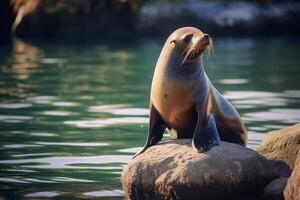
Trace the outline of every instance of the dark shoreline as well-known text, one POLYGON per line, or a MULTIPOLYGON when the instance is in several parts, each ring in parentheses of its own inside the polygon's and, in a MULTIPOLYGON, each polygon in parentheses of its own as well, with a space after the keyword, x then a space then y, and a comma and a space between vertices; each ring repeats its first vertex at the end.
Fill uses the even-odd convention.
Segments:
MULTIPOLYGON (((210 33, 211 37, 265 37, 276 36, 299 37, 300 29, 298 23, 300 20, 300 2, 292 2, 274 3, 270 5, 260 3, 248 2, 232 2, 228 3, 220 2, 196 2, 190 1, 175 4, 167 3, 154 3, 142 5, 137 12, 130 15, 126 14, 127 18, 123 19, 122 15, 116 15, 114 12, 110 13, 100 11, 95 13, 79 13, 80 9, 75 12, 68 11, 68 8, 54 10, 50 12, 50 8, 44 7, 24 16, 15 33, 17 37, 29 39, 32 38, 39 38, 56 39, 63 38, 64 40, 70 37, 74 39, 78 38, 81 39, 102 37, 120 40, 134 40, 141 37, 157 37, 165 38, 172 32, 178 28, 184 26, 193 26, 199 28, 204 32, 210 33)), ((5 44, 7 39, 2 38, 5 44)))

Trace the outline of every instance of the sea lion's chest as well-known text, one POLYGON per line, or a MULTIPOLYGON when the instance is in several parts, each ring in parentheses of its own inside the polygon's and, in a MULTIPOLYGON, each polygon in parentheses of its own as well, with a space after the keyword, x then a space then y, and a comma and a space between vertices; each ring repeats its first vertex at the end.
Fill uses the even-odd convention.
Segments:
POLYGON ((151 102, 155 107, 158 111, 168 127, 179 129, 185 128, 190 125, 194 118, 195 112, 195 108, 196 102, 193 96, 195 89, 195 84, 187 81, 186 82, 173 80, 161 79, 156 80, 154 79, 152 84, 151 93, 151 102))

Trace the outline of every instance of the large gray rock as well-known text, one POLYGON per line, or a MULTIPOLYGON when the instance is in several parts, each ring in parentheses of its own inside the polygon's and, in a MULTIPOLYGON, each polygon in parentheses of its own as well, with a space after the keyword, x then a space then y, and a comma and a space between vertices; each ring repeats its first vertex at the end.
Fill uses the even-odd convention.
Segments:
POLYGON ((285 200, 299 200, 300 198, 300 152, 299 150, 298 157, 295 163, 295 167, 289 179, 286 187, 284 191, 284 194, 285 200))
POLYGON ((282 161, 285 163, 292 169, 294 168, 294 164, 297 157, 298 152, 300 148, 300 123, 293 126, 283 129, 270 132, 266 135, 261 144, 257 149, 257 152, 271 160, 282 161))
POLYGON ((121 179, 126 198, 131 199, 218 199, 235 198, 238 196, 261 192, 266 185, 278 175, 268 160, 254 151, 245 147, 233 143, 222 142, 220 146, 212 148, 209 152, 199 153, 195 152, 191 145, 191 140, 174 140, 161 143, 149 148, 147 151, 133 159, 123 171, 121 179))

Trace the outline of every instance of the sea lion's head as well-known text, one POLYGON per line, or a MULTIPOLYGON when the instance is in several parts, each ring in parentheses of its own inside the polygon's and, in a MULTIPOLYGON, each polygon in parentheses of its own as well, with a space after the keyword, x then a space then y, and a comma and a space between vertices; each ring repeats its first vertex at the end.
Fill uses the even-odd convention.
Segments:
POLYGON ((167 48, 166 47, 171 50, 168 52, 172 54, 176 54, 180 55, 181 59, 181 64, 188 64, 197 60, 202 56, 203 52, 207 49, 211 49, 212 47, 212 41, 211 37, 207 34, 204 33, 198 29, 193 27, 184 27, 178 29, 171 34, 167 40, 164 48, 167 48))

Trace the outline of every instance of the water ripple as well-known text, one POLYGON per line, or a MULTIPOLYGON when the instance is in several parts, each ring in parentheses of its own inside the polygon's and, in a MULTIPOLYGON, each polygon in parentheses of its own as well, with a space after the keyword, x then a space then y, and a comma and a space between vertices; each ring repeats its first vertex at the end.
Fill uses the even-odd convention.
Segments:
POLYGON ((0 106, 0 108, 9 109, 20 109, 25 108, 32 107, 32 104, 28 103, 1 103, 0 106))
POLYGON ((55 183, 57 182, 47 180, 43 180, 34 178, 25 178, 24 180, 26 181, 38 183, 55 183))
POLYGON ((12 172, 20 172, 33 173, 37 172, 37 171, 25 169, 5 169, 5 171, 12 172))
POLYGON ((36 142, 36 144, 41 145, 46 145, 63 146, 75 146, 92 147, 108 146, 111 144, 109 143, 95 143, 91 142, 87 143, 80 142, 82 143, 70 142, 36 142))
POLYGON ((51 179, 51 180, 59 182, 83 182, 88 183, 95 182, 97 181, 83 179, 79 179, 66 177, 55 177, 51 179))
POLYGON ((42 197, 46 198, 55 197, 59 195, 60 194, 54 191, 45 191, 41 192, 38 192, 30 193, 23 196, 27 197, 38 198, 36 197, 44 198, 42 197))
POLYGON ((6 115, 0 115, 0 121, 7 122, 22 122, 26 120, 29 120, 33 118, 32 116, 22 116, 6 115))
POLYGON ((65 59, 57 58, 44 58, 40 60, 41 63, 46 64, 61 64, 66 62, 66 60, 65 59))
POLYGON ((142 148, 143 147, 135 147, 133 148, 129 148, 117 150, 120 152, 129 153, 135 153, 139 152, 142 148))
POLYGON ((74 112, 64 111, 46 111, 42 112, 46 115, 53 116, 68 116, 76 114, 74 112))
POLYGON ((53 102, 52 105, 57 106, 68 107, 79 106, 80 104, 81 103, 73 102, 53 102))
POLYGON ((86 156, 54 157, 37 158, 27 159, 5 160, 0 160, 0 164, 23 164, 36 163, 40 163, 40 165, 25 165, 21 167, 43 169, 88 169, 91 167, 87 166, 73 166, 71 165, 80 164, 99 164, 120 163, 128 163, 131 159, 132 156, 124 155, 105 155, 103 156, 86 156))
POLYGON ((42 145, 28 144, 6 144, 8 145, 3 145, 4 148, 8 148, 15 149, 22 148, 35 147, 39 147, 42 145))
POLYGON ((249 135, 248 134, 249 138, 249 141, 254 142, 255 141, 259 142, 262 141, 262 140, 265 135, 265 134, 253 131, 248 131, 249 135))
POLYGON ((124 104, 116 104, 114 105, 109 105, 93 106, 89 107, 88 111, 90 112, 103 113, 108 113, 116 115, 130 115, 145 116, 149 115, 149 109, 143 108, 125 108, 128 106, 124 104))
POLYGON ((87 196, 96 197, 111 197, 124 196, 124 192, 121 190, 117 190, 118 189, 114 190, 109 190, 95 191, 83 193, 83 195, 87 196))
POLYGON ((286 123, 299 123, 300 119, 300 109, 270 109, 269 111, 265 112, 259 112, 247 113, 243 115, 246 116, 247 120, 256 121, 278 121, 286 123))
POLYGON ((13 178, 0 178, 0 182, 13 183, 30 183, 30 182, 17 179, 13 178))
POLYGON ((220 82, 218 83, 225 84, 231 84, 229 85, 234 84, 245 84, 249 82, 249 80, 247 79, 222 79, 218 81, 220 82))
POLYGON ((148 123, 148 118, 144 117, 126 117, 122 118, 110 118, 94 120, 88 120, 70 121, 65 121, 64 124, 70 125, 74 125, 81 128, 95 128, 104 127, 112 125, 127 124, 144 124, 148 123))
POLYGON ((57 134, 44 132, 38 133, 40 132, 35 132, 37 133, 31 133, 30 135, 34 136, 49 137, 57 136, 57 134))
MULTIPOLYGON (((29 154, 20 154, 12 155, 12 157, 26 157, 41 156, 50 155, 53 153, 33 153, 29 154)), ((38 146, 40 146, 39 144, 38 146)))
POLYGON ((34 97, 28 98, 28 100, 34 102, 34 103, 43 104, 50 104, 51 102, 56 100, 58 98, 54 96, 36 96, 34 97))
POLYGON ((284 95, 284 96, 292 98, 300 98, 300 90, 288 90, 283 93, 284 95))
POLYGON ((267 107, 272 106, 287 106, 290 101, 289 99, 285 98, 282 94, 278 93, 269 92, 253 91, 229 91, 224 93, 225 98, 229 99, 237 108, 255 108, 263 106, 267 107))
POLYGON ((226 91, 223 96, 227 99, 233 100, 238 99, 253 99, 261 98, 261 99, 280 96, 282 95, 279 93, 268 92, 258 91, 226 91))
POLYGON ((286 106, 288 104, 288 100, 283 98, 258 98, 254 99, 248 99, 236 100, 232 100, 233 105, 234 104, 241 105, 255 105, 255 107, 260 106, 286 106))

